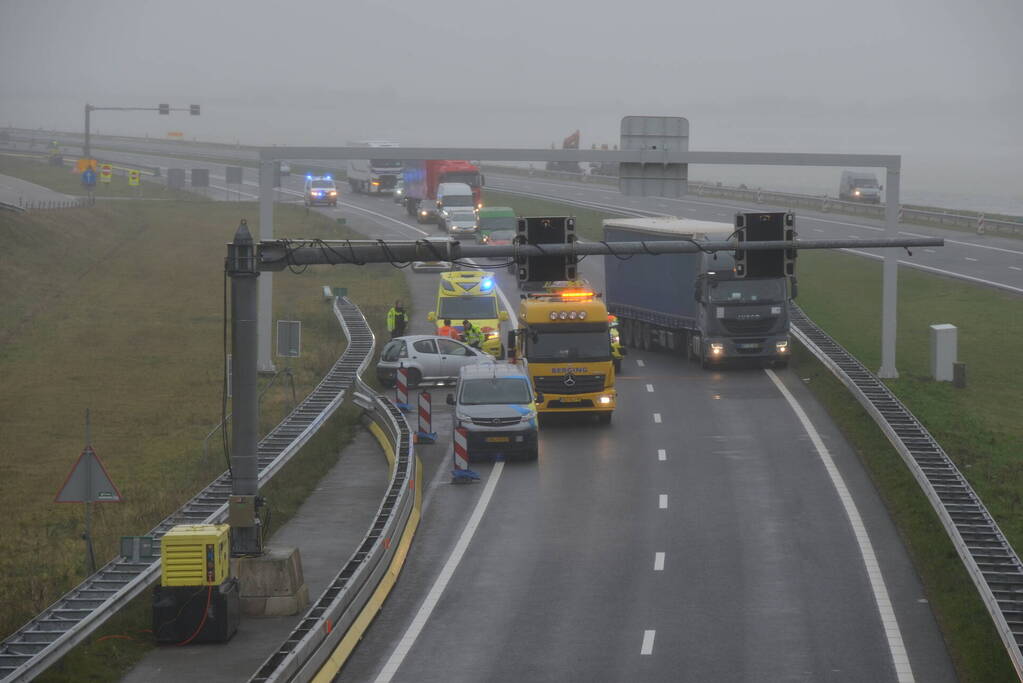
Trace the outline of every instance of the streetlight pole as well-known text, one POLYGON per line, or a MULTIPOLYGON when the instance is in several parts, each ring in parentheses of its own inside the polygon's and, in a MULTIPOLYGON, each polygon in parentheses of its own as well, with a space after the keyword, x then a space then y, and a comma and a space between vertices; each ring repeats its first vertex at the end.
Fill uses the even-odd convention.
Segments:
POLYGON ((191 115, 196 116, 200 115, 200 105, 193 104, 186 108, 173 108, 166 104, 161 104, 156 107, 99 107, 86 103, 84 108, 85 114, 85 126, 83 152, 83 157, 87 159, 91 159, 90 124, 90 116, 92 111, 102 110, 103 111, 156 111, 162 115, 168 114, 172 111, 188 111, 191 115))

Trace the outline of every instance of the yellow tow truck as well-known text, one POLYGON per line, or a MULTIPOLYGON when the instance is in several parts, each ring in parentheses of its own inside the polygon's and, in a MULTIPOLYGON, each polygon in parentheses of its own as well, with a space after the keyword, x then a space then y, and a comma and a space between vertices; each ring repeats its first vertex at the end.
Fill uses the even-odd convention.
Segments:
POLYGON ((537 405, 539 414, 572 413, 594 414, 602 424, 609 424, 616 405, 615 372, 607 309, 602 299, 583 281, 547 282, 541 291, 526 292, 519 307, 519 328, 509 334, 509 357, 514 352, 516 362, 524 361, 537 395, 537 405))
POLYGON ((463 321, 467 320, 482 332, 485 341, 479 346, 481 350, 498 358, 504 356, 500 335, 500 323, 509 319, 508 311, 500 310, 497 294, 497 287, 493 272, 481 270, 458 270, 440 274, 436 309, 428 313, 428 320, 435 323, 439 331, 444 325, 444 320, 449 319, 459 334, 463 333, 463 321))

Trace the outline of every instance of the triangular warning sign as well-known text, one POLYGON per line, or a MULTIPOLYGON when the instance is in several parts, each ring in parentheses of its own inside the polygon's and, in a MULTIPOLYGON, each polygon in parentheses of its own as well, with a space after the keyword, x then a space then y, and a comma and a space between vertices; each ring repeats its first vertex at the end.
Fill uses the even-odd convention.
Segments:
POLYGON ((90 445, 86 446, 56 497, 54 502, 118 502, 123 501, 121 495, 109 477, 99 458, 90 445))

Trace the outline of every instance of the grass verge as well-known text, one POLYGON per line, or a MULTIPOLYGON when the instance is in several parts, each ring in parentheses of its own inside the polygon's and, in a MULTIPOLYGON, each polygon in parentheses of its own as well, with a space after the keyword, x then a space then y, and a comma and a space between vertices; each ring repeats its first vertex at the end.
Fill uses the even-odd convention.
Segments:
MULTIPOLYGON (((219 420, 223 357, 223 249, 242 218, 258 216, 256 204, 113 202, 92 208, 0 216, 0 234, 8 257, 0 265, 0 331, 0 494, 5 501, 5 515, 0 524, 0 633, 8 634, 86 576, 81 505, 55 505, 52 501, 83 445, 83 410, 92 408, 94 445, 126 502, 95 506, 93 529, 98 564, 115 554, 120 536, 144 533, 224 470, 224 459, 216 444, 207 458, 201 448, 202 439, 219 420)), ((386 311, 393 299, 408 298, 402 273, 385 264, 354 269, 311 269, 298 276, 287 272, 275 274, 275 318, 303 321, 303 356, 297 359, 275 359, 279 367, 289 364, 301 399, 343 351, 339 326, 321 293, 322 285, 347 287, 380 336, 386 311)), ((331 430, 315 437, 327 446, 308 445, 271 485, 274 524, 280 526, 337 456, 340 442, 350 436, 355 416, 345 411, 331 430)), ((150 627, 147 604, 119 615, 90 641, 96 648, 72 668, 75 680, 110 680, 116 663, 144 644, 128 641, 150 627)), ((281 205, 275 217, 278 234, 338 239, 354 235, 317 213, 281 205)), ((282 384, 266 394, 261 412, 264 429, 275 423, 291 409, 291 390, 282 384)))
MULTIPOLYGON (((80 175, 67 166, 51 166, 36 158, 0 154, 0 174, 13 176, 51 189, 55 191, 74 196, 83 196, 87 193, 80 181, 80 175)), ((110 183, 97 183, 93 193, 97 199, 113 198, 143 199, 148 200, 209 201, 206 197, 196 193, 169 189, 164 178, 153 181, 143 180, 139 187, 129 187, 127 177, 114 174, 110 183)))
MULTIPOLYGON (((1023 395, 1023 299, 999 291, 902 267, 899 271, 898 361, 901 378, 887 381, 888 386, 927 427, 972 484, 1014 547, 1023 548, 1023 430, 1020 426, 1019 411, 1023 395), (958 359, 968 366, 969 386, 961 390, 929 378, 929 324, 952 323, 959 327, 958 359)), ((896 451, 847 390, 806 352, 798 353, 794 366, 848 437, 871 476, 909 550, 947 642, 961 681, 972 682, 1015 680, 1006 652, 976 591, 938 519, 896 451)), ((826 331, 872 369, 880 366, 881 264, 853 255, 827 251, 806 251, 799 256, 800 306, 826 331)), ((488 205, 510 205, 520 215, 577 215, 577 231, 586 239, 600 238, 600 220, 611 215, 550 201, 488 191, 488 205)))

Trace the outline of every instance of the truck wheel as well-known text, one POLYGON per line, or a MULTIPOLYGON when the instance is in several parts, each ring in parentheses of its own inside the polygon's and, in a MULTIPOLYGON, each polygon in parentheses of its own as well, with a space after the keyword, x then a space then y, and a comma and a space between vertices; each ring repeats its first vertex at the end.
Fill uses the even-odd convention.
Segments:
POLYGON ((349 180, 349 182, 350 188, 353 193, 358 193, 357 183, 353 180, 349 180))
POLYGON ((616 374, 620 374, 622 366, 622 359, 614 359, 613 362, 614 369, 616 374))
POLYGON ((605 412, 597 415, 598 424, 603 425, 610 425, 612 421, 612 412, 605 412))
POLYGON ((638 323, 638 335, 639 337, 637 345, 641 350, 646 351, 650 350, 650 331, 647 323, 638 323))
POLYGON ((774 367, 778 369, 783 369, 788 368, 789 362, 786 358, 785 360, 778 360, 773 363, 774 367))
POLYGON ((635 323, 631 320, 623 320, 622 323, 622 330, 621 330, 624 342, 627 347, 635 348, 634 329, 635 323))

